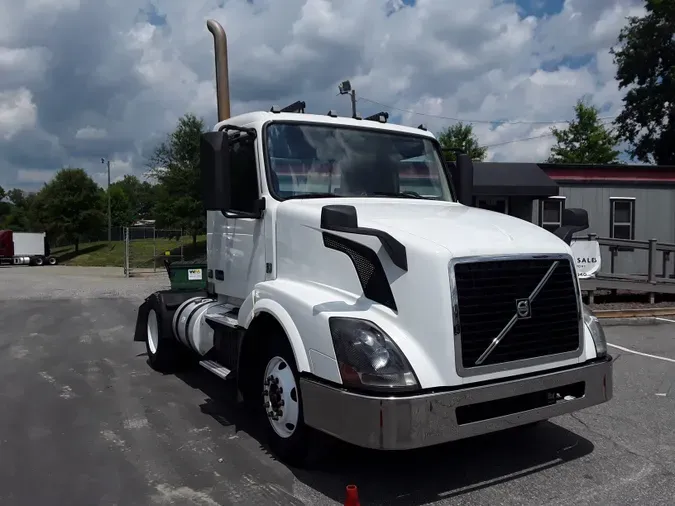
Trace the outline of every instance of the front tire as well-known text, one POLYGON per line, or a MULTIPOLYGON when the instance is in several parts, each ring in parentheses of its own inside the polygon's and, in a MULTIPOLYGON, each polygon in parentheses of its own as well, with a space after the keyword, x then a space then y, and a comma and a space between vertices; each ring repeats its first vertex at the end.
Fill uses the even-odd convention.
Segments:
POLYGON ((306 461, 309 452, 311 436, 311 430, 304 422, 302 399, 299 386, 299 377, 293 353, 285 335, 279 332, 271 336, 262 363, 260 381, 262 392, 262 409, 266 424, 267 439, 270 449, 281 461, 296 467, 301 467, 306 461))
POLYGON ((148 313, 146 331, 146 350, 151 368, 159 372, 166 373, 173 373, 183 364, 188 350, 184 349, 175 339, 171 327, 171 316, 158 298, 153 297, 148 313))

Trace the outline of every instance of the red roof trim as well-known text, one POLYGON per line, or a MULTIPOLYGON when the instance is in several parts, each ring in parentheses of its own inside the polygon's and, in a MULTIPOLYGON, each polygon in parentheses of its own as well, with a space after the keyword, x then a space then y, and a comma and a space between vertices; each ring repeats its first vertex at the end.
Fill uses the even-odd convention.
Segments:
POLYGON ((612 170, 608 167, 598 168, 558 168, 548 167, 544 169, 548 176, 556 181, 605 181, 609 182, 613 181, 634 182, 670 182, 675 183, 675 171, 652 170, 648 169, 626 171, 625 169, 616 169, 612 170))

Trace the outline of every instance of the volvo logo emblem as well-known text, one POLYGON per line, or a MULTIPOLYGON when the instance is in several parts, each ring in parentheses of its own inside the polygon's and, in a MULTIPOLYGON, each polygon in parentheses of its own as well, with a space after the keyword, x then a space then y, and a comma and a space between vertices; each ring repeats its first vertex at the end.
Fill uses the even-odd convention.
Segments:
POLYGON ((516 308, 517 314, 519 319, 526 319, 531 317, 531 308, 529 299, 516 299, 516 308))

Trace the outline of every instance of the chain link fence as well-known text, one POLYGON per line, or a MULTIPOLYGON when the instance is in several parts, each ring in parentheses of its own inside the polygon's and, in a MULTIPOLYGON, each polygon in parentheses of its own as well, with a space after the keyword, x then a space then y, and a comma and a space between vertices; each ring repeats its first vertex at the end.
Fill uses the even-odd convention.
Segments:
MULTIPOLYGON (((94 243, 103 242, 108 240, 108 229, 105 227, 98 231, 84 235, 79 238, 79 243, 81 247, 87 247, 89 244, 94 243)), ((111 241, 116 242, 120 242, 125 240, 125 230, 130 227, 114 226, 110 230, 111 241)), ((50 237, 50 246, 53 248, 60 248, 72 245, 72 241, 64 237, 50 237)))
POLYGON ((173 262, 184 258, 184 238, 183 231, 179 229, 157 229, 153 227, 125 227, 123 232, 124 240, 124 271, 125 277, 140 276, 151 273, 156 273, 165 269, 165 261, 173 262))

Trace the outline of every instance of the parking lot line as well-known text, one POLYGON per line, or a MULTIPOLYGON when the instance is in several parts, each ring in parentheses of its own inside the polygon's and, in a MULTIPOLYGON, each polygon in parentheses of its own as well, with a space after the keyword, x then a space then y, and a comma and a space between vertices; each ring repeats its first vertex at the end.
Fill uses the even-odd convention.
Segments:
POLYGON ((607 345, 620 350, 630 353, 638 355, 661 360, 673 363, 675 363, 675 359, 645 353, 609 343, 607 345))
POLYGON ((675 323, 675 320, 671 319, 664 318, 660 317, 655 317, 656 320, 662 321, 670 323, 675 323))

